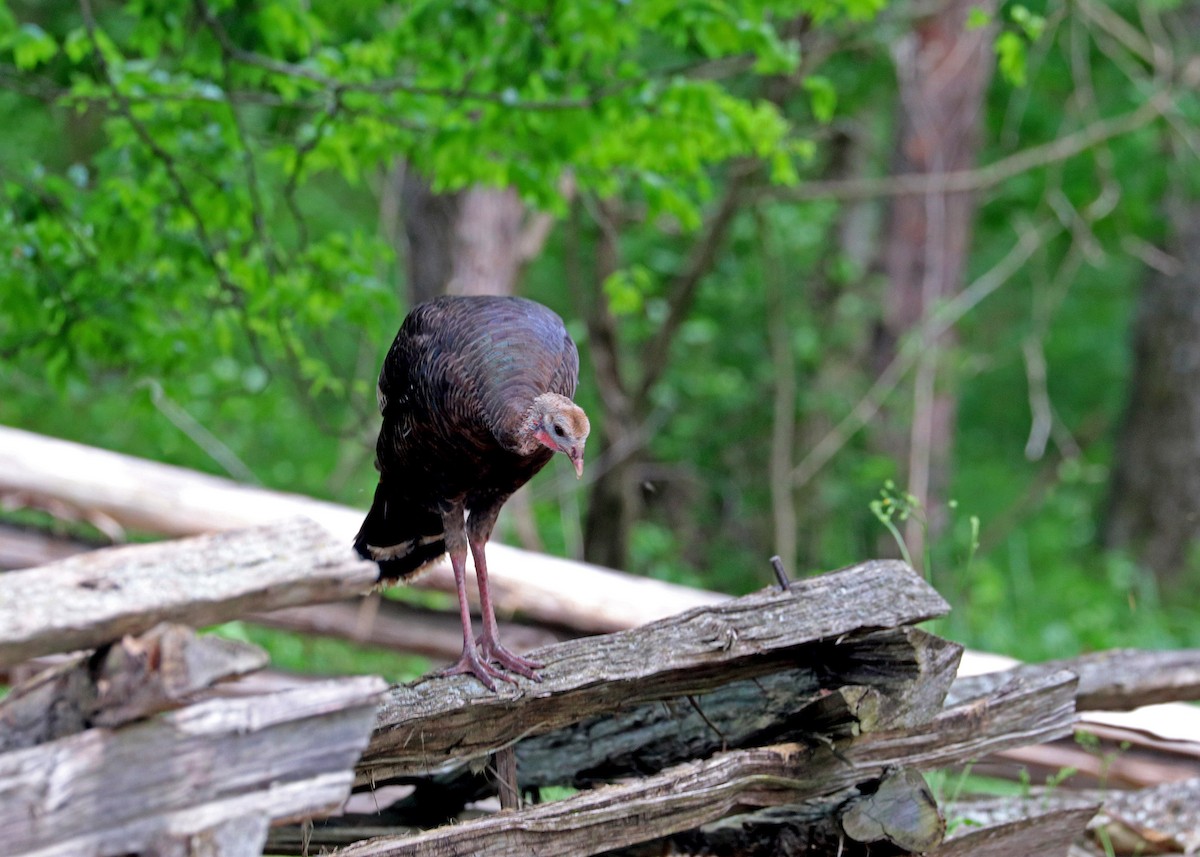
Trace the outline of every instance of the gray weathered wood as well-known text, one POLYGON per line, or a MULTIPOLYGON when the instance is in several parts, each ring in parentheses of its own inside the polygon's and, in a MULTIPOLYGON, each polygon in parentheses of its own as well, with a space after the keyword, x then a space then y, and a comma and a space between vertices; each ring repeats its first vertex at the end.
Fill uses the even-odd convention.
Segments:
POLYGON ((1174 701, 1200 701, 1200 649, 1153 651, 1117 649, 1037 664, 1024 664, 1009 670, 961 678, 954 683, 949 695, 949 702, 983 693, 1017 675, 1029 675, 1040 671, 1071 670, 1079 676, 1077 710, 1129 710, 1146 705, 1174 701))
POLYGON ((909 624, 946 613, 948 605, 924 580, 899 561, 876 561, 798 582, 787 593, 772 589, 713 606, 698 608, 634 629, 600 637, 575 640, 535 651, 532 656, 544 664, 540 685, 523 679, 493 694, 469 676, 437 677, 391 690, 381 706, 378 727, 360 767, 360 782, 368 783, 395 776, 424 773, 452 760, 477 757, 516 740, 641 702, 702 692, 736 678, 748 678, 778 670, 793 650, 811 642, 863 630, 909 624))
MULTIPOLYGON (((1110 842, 1117 854, 1200 854, 1200 777, 1136 790, 1104 789, 1073 789, 1060 786, 1031 789, 1028 794, 1016 796, 967 796, 959 798, 946 808, 949 815, 967 822, 972 826, 994 827, 1034 816, 1041 812, 1058 811, 1091 807, 1094 812, 1085 837, 1077 837, 1077 844, 1083 844, 1088 853, 1105 854, 1103 840, 1110 842)), ((959 833, 968 831, 972 827, 961 827, 959 833)))
POLYGON ((533 854, 590 855, 666 836, 748 808, 785 803, 832 792, 875 778, 897 765, 926 768, 959 762, 999 748, 1058 737, 1069 731, 1074 719, 1075 676, 1065 672, 1012 683, 992 695, 947 711, 925 725, 860 736, 839 749, 786 744, 727 752, 703 761, 687 763, 633 783, 597 788, 560 801, 435 829, 416 836, 377 839, 347 848, 339 857, 445 857, 468 854, 504 857, 533 854))
MULTIPOLYGON (((703 758, 720 751, 792 740, 827 740, 872 730, 926 722, 942 710, 942 697, 953 678, 961 647, 911 627, 823 641, 797 648, 789 661, 803 666, 780 665, 780 671, 752 679, 733 681, 706 693, 633 706, 609 715, 592 717, 552 732, 519 740, 515 746, 519 786, 524 792, 561 784, 581 785, 655 773, 690 759, 703 758)), ((436 821, 453 817, 468 803, 495 793, 495 785, 478 764, 464 764, 426 778, 401 778, 416 787, 412 794, 387 808, 388 823, 428 826, 436 821)), ((344 820, 331 819, 312 832, 314 844, 338 845, 344 820)), ((363 823, 379 823, 380 819, 363 819, 363 823)))
POLYGON ((164 623, 137 637, 127 637, 94 656, 80 656, 50 668, 14 688, 0 702, 0 752, 25 747, 78 732, 89 726, 118 726, 183 704, 188 697, 212 684, 266 667, 268 655, 253 645, 215 637, 201 637, 185 626, 164 623))
POLYGON ((54 564, 0 575, 0 666, 49 653, 94 648, 126 635, 140 633, 165 620, 200 626, 230 620, 248 612, 344 598, 369 588, 377 578, 376 566, 356 558, 348 541, 340 542, 316 524, 303 518, 271 525, 168 542, 105 549, 73 557, 54 564))
POLYGON ((252 814, 225 820, 208 829, 181 836, 164 834, 150 844, 146 853, 149 857, 260 857, 266 842, 270 821, 266 814, 252 814))
POLYGON ((820 712, 808 707, 843 685, 871 688, 879 701, 867 724, 854 712, 853 727, 862 731, 928 721, 942 708, 942 697, 927 690, 940 687, 943 695, 952 677, 961 647, 913 628, 907 628, 803 646, 795 652, 792 663, 803 664, 752 679, 734 681, 703 694, 629 707, 609 716, 591 718, 550 733, 525 739, 516 745, 521 784, 525 788, 594 781, 656 772, 666 767, 722 750, 792 739, 821 731, 820 712))
POLYGON ((851 799, 837 811, 843 831, 854 841, 867 844, 879 842, 887 842, 910 852, 926 852, 941 844, 946 830, 946 822, 933 795, 921 774, 915 771, 897 768, 885 771, 873 790, 851 799))
POLYGON ((1016 857, 1020 855, 1037 855, 1041 857, 1065 857, 1070 851, 1073 843, 1081 836, 1096 810, 1096 804, 1049 810, 1034 810, 1034 814, 1018 820, 979 829, 964 828, 962 835, 952 838, 928 857, 1016 857))
POLYGON ((352 779, 352 769, 369 735, 375 704, 385 685, 379 678, 365 677, 304 684, 292 690, 256 697, 210 699, 118 730, 98 728, 30 748, 0 754, 0 828, 5 855, 136 854, 159 842, 212 830, 232 819, 261 815, 278 821, 330 810, 346 798, 352 779))
MULTIPOLYGON (((83 518, 100 518, 122 527, 171 537, 270 524, 301 515, 321 523, 339 546, 350 545, 366 511, 301 496, 244 485, 207 474, 0 426, 0 495, 28 498, 28 502, 67 508, 83 518)), ((590 633, 605 633, 642 624, 698 605, 726 600, 719 594, 493 543, 488 548, 489 581, 497 613, 502 617, 516 613, 590 633)), ((455 593, 455 583, 447 561, 441 561, 413 585, 455 593)))

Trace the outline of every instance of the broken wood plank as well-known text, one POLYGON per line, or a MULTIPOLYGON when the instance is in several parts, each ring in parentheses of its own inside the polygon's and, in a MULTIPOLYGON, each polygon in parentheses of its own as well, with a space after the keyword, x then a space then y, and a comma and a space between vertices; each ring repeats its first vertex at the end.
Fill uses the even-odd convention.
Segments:
POLYGON ((787 803, 837 791, 883 775, 886 770, 900 765, 925 768, 960 762, 995 749, 1065 735, 1073 723, 1074 674, 1063 672, 1013 682, 990 696, 944 712, 925 726, 863 735, 838 748, 784 744, 723 753, 703 761, 687 763, 633 783, 601 787, 555 802, 439 828, 415 836, 379 838, 348 847, 338 857, 431 857, 454 854, 492 855, 498 857, 546 853, 561 855, 590 855, 666 836, 751 808, 787 803))
POLYGON ((156 844, 213 831, 238 818, 297 819, 332 809, 348 796, 354 764, 366 743, 383 681, 369 677, 304 684, 291 690, 258 697, 209 699, 118 730, 98 728, 50 742, 0 755, 0 830, 4 830, 4 853, 13 857, 91 854, 121 854, 151 852, 156 844))
POLYGON ((391 690, 381 707, 378 726, 359 771, 360 782, 369 783, 403 775, 424 773, 447 762, 480 756, 519 739, 638 703, 705 691, 735 678, 749 678, 777 670, 793 649, 818 640, 862 630, 910 624, 945 613, 949 605, 919 576, 900 561, 875 561, 795 583, 789 591, 768 590, 717 605, 697 609, 631 630, 602 637, 575 640, 536 651, 533 656, 544 664, 541 684, 522 679, 491 693, 469 676, 436 677, 391 690))
POLYGON ((269 656, 253 645, 211 636, 201 637, 185 626, 164 623, 137 637, 127 637, 89 657, 82 656, 50 668, 14 689, 0 701, 0 752, 26 747, 73 734, 91 726, 119 726, 183 704, 191 695, 215 683, 266 667, 269 656))
POLYGON ((348 544, 338 543, 320 526, 302 518, 271 525, 169 542, 104 549, 38 568, 0 574, 0 666, 49 653, 94 648, 129 634, 141 633, 165 620, 200 626, 234 619, 247 612, 343 598, 371 587, 377 576, 377 567, 356 557, 348 544))
MULTIPOLYGON (((30 504, 54 501, 87 513, 100 513, 125 528, 177 537, 268 524, 302 515, 324 525, 338 544, 350 545, 366 511, 297 495, 252 487, 202 473, 0 426, 0 497, 8 496, 30 504)), ((518 613, 543 622, 565 626, 586 633, 605 633, 636 626, 698 606, 726 600, 723 595, 523 550, 493 542, 488 547, 489 580, 496 611, 502 618, 518 613)), ((443 560, 413 585, 455 593, 455 586, 449 563, 443 560)), ((369 503, 371 486, 363 486, 363 503, 369 503)))
POLYGON ((1011 676, 1064 669, 1074 671, 1080 677, 1077 704, 1078 711, 1108 710, 1121 711, 1163 702, 1200 700, 1200 649, 1154 651, 1116 649, 1037 664, 1023 664, 1007 670, 962 678, 955 682, 950 694, 951 701, 982 693, 1007 681, 1011 676))
POLYGON ((695 829, 605 854, 605 857, 660 857, 665 854, 713 857, 775 857, 779 855, 824 854, 856 857, 930 850, 941 843, 945 825, 935 801, 920 773, 907 769, 886 770, 882 776, 827 795, 718 819, 695 829), (854 829, 879 800, 888 800, 888 806, 879 807, 888 827, 868 822, 863 830, 854 829))

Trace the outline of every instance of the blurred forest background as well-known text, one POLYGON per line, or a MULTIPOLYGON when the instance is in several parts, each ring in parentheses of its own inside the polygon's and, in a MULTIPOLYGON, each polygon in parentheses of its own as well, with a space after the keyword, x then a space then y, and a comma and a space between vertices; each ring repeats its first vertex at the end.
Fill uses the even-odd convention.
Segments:
POLYGON ((438 291, 519 293, 549 304, 567 320, 584 360, 579 400, 594 422, 584 483, 559 461, 507 508, 501 539, 683 583, 741 593, 767 584, 772 553, 799 575, 904 550, 955 606, 941 632, 970 645, 1036 659, 1115 645, 1200 645, 1200 186, 1200 3, 1193 0, 895 0, 412 0, 0 0, 0 423, 366 508, 374 485, 375 373, 407 307, 438 291))

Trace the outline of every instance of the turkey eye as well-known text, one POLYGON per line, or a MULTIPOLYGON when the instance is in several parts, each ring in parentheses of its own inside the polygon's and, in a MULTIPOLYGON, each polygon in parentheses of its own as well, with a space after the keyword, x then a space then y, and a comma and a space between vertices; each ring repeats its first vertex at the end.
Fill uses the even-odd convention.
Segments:
POLYGON ((563 429, 560 425, 554 425, 554 432, 557 436, 562 437, 566 435, 563 429))

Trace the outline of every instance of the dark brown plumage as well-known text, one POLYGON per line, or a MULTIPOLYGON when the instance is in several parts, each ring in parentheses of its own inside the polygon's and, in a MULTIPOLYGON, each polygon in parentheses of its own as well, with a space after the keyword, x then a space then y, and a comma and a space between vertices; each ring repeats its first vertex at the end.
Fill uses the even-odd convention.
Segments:
POLYGON ((498 666, 535 679, 538 665, 501 647, 488 586, 484 548, 503 503, 560 451, 568 455, 580 475, 589 425, 585 413, 570 400, 577 385, 578 353, 560 318, 544 306, 521 298, 444 296, 419 305, 407 315, 386 357, 380 374, 378 396, 383 422, 378 440, 376 465, 381 475, 372 506, 354 542, 359 555, 378 562, 383 580, 407 577, 448 551, 456 578, 464 636, 463 655, 447 673, 471 673, 494 690, 493 676, 511 680, 498 666), (483 630, 476 650, 466 595, 465 559, 468 546, 474 558, 483 614, 483 630))

